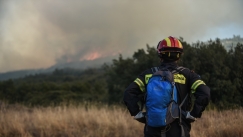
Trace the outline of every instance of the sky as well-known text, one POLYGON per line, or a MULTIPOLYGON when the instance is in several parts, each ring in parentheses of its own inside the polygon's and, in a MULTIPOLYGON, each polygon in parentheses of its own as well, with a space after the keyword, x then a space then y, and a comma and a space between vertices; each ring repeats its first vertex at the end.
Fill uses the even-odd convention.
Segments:
POLYGON ((125 57, 133 56, 131 55, 139 49, 146 49, 146 44, 152 46, 156 46, 159 41, 169 36, 182 37, 186 41, 190 43, 218 38, 230 38, 234 35, 238 35, 243 36, 243 0, 159 0, 38 0, 0 0, 0 72, 4 72, 27 69, 32 69, 47 68, 55 64, 86 60, 93 60, 99 58, 111 56, 117 57, 120 53, 125 57))

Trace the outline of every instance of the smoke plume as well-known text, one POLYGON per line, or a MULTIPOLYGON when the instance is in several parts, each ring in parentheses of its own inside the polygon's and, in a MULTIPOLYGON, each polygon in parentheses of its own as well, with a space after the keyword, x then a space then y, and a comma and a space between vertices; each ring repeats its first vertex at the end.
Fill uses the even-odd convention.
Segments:
POLYGON ((190 0, 178 1, 174 0, 170 1, 164 1, 154 0, 150 1, 144 0, 126 0, 120 1, 104 0, 100 1, 92 0, 51 0, 43 0, 39 1, 27 0, 1 0, 0 5, 0 72, 23 69, 38 68, 44 68, 55 64, 75 61, 90 60, 110 56, 116 56, 120 54, 126 56, 130 56, 135 51, 140 48, 145 48, 147 44, 154 46, 162 39, 168 36, 183 37, 186 42, 195 42, 198 40, 207 40, 218 37, 230 37, 234 35, 243 35, 243 20, 242 16, 243 10, 243 1, 239 0, 216 0, 212 1, 208 0, 200 1, 190 0))

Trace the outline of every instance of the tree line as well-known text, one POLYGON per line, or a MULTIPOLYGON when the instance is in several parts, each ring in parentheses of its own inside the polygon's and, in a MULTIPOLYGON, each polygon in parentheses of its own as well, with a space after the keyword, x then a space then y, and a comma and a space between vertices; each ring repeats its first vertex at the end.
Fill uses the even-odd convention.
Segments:
MULTIPOLYGON (((122 103, 123 92, 128 85, 143 71, 152 67, 160 64, 156 49, 157 48, 148 46, 147 44, 146 49, 139 49, 135 51, 132 57, 124 58, 121 54, 117 59, 113 59, 111 64, 105 64, 98 68, 90 68, 85 70, 81 70, 69 68, 63 69, 56 69, 51 73, 47 73, 31 75, 26 76, 23 78, 0 81, 0 100, 10 103, 21 103, 27 105, 43 105, 41 106, 56 105, 65 102, 96 102, 113 104, 122 103)), ((211 104, 221 109, 228 108, 243 107, 243 102, 240 100, 243 100, 243 45, 239 43, 231 48, 230 50, 226 50, 220 41, 220 39, 210 40, 207 42, 200 42, 189 44, 181 38, 180 39, 184 48, 184 53, 182 57, 178 62, 179 64, 192 70, 199 74, 211 90, 211 104)))

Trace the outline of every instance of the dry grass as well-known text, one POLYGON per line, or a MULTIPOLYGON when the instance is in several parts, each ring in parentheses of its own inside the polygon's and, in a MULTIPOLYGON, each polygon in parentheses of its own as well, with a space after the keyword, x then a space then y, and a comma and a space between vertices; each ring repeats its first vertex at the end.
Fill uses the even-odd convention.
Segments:
POLYGON ((204 112, 204 113, 201 119, 199 119, 194 123, 192 123, 192 127, 191 136, 194 137, 243 137, 243 109, 237 109, 233 110, 221 111, 212 110, 204 112))
MULTIPOLYGON (((93 106, 85 107, 81 105, 77 106, 65 106, 41 108, 29 108, 18 105, 10 105, 2 104, 0 107, 0 136, 7 137, 136 137, 143 137, 143 125, 132 119, 127 111, 120 107, 106 107, 108 106, 96 107, 93 106)), ((221 112, 213 111, 208 111, 204 113, 203 117, 192 125, 193 127, 191 133, 192 137, 239 137, 243 136, 243 124, 240 122, 243 121, 243 109, 238 110, 226 111, 221 112)))
POLYGON ((135 135, 142 136, 142 125, 135 121, 129 116, 127 111, 119 107, 110 107, 104 106, 99 108, 93 106, 85 107, 81 105, 79 106, 61 106, 57 107, 37 108, 27 108, 22 106, 14 105, 5 105, 1 107, 0 118, 0 136, 11 137, 15 136, 18 137, 111 137, 126 137, 135 135))

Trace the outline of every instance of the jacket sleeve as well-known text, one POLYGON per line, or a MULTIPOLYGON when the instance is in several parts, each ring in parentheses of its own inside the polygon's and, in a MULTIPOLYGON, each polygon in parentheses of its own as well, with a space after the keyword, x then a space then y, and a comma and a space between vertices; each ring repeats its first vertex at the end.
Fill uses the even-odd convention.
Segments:
POLYGON ((194 77, 192 81, 194 81, 191 84, 191 90, 195 97, 194 105, 192 111, 191 110, 191 115, 197 118, 200 118, 202 114, 203 110, 204 111, 210 100, 210 88, 203 82, 205 81, 202 81, 198 75, 194 73, 193 76, 194 77))
POLYGON ((141 97, 145 91, 145 84, 146 86, 145 81, 145 75, 151 71, 149 70, 147 70, 142 73, 127 87, 124 92, 123 100, 129 111, 131 115, 131 116, 135 116, 140 110, 139 107, 138 102, 141 101, 141 97))
POLYGON ((132 82, 126 89, 124 93, 124 95, 123 100, 129 111, 131 115, 131 116, 135 116, 140 110, 139 111, 139 107, 138 103, 140 99, 139 96, 140 93, 141 95, 141 92, 138 85, 134 82, 132 82))
POLYGON ((201 85, 196 89, 196 93, 195 91, 194 95, 196 99, 194 103, 193 110, 192 108, 191 115, 198 118, 202 117, 201 116, 203 111, 204 111, 210 100, 210 90, 208 86, 204 85, 201 85))

